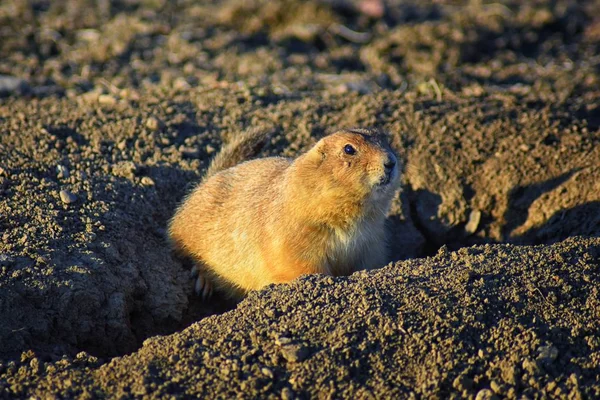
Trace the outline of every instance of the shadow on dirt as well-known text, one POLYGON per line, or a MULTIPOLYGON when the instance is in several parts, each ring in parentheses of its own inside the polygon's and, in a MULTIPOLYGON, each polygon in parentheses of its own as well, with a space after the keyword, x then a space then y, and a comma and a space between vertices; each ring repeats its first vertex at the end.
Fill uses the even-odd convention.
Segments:
POLYGON ((539 227, 533 228, 515 238, 510 239, 510 243, 535 245, 542 244, 552 244, 573 236, 583 236, 596 237, 600 236, 600 201, 594 201, 575 207, 559 211, 549 218, 545 224, 539 227))
MULTIPOLYGON (((600 201, 590 201, 570 207, 562 207, 552 203, 545 208, 543 204, 534 209, 532 205, 556 190, 585 168, 576 168, 552 179, 526 186, 516 186, 508 191, 508 202, 501 226, 502 240, 497 240, 484 234, 474 236, 467 223, 463 223, 448 229, 433 211, 438 210, 442 205, 442 196, 425 189, 413 191, 409 185, 407 199, 413 223, 426 240, 421 256, 434 255, 443 245, 453 250, 477 244, 497 244, 506 243, 524 245, 554 244, 573 236, 584 236, 593 237, 600 236, 600 201)), ((491 216, 490 210, 482 210, 481 220, 476 228, 476 232, 485 232, 489 225, 501 223, 491 216)), ((393 215, 389 219, 392 231, 399 229, 397 219, 393 215)), ((393 246, 395 255, 400 250, 393 246)))
MULTIPOLYGON (((197 173, 166 166, 135 166, 132 162, 124 177, 107 174, 95 181, 93 187, 88 187, 89 197, 81 190, 75 203, 68 206, 48 196, 54 186, 34 188, 34 195, 42 198, 49 197, 53 213, 48 213, 56 229, 47 238, 38 257, 3 257, 0 267, 11 270, 12 283, 3 287, 1 307, 17 311, 0 315, 0 340, 3 344, 0 354, 2 358, 18 357, 23 348, 30 348, 50 356, 85 351, 100 358, 122 355, 136 350, 147 337, 160 334, 170 334, 204 317, 229 310, 236 305, 217 297, 206 304, 192 294, 192 281, 180 262, 172 257, 165 232, 167 223, 178 202, 198 181, 197 173), (33 271, 48 271, 31 279, 33 271)), ((9 228, 18 228, 30 215, 16 215, 9 228)), ((46 170, 35 168, 29 171, 32 176, 48 179, 46 170)))
POLYGON ((503 228, 503 236, 507 242, 518 238, 511 238, 510 233, 526 222, 529 209, 533 202, 544 194, 553 190, 568 180, 577 172, 582 170, 578 168, 565 173, 555 178, 527 186, 516 186, 509 191, 508 198, 508 206, 504 218, 506 222, 503 228))

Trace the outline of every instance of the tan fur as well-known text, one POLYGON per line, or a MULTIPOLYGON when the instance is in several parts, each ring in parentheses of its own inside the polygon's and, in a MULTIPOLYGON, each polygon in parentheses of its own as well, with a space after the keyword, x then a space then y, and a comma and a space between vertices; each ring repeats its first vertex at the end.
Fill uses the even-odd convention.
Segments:
POLYGON ((337 275, 347 275, 359 269, 368 269, 382 266, 388 261, 384 224, 391 200, 399 182, 398 164, 386 172, 384 164, 397 159, 381 133, 371 130, 358 129, 339 131, 322 139, 306 153, 293 160, 277 157, 264 158, 246 162, 216 173, 201 183, 183 202, 170 223, 169 234, 175 246, 200 264, 201 273, 206 273, 215 284, 231 294, 241 294, 274 283, 288 282, 303 274, 322 273, 337 275), (356 154, 348 155, 343 150, 348 143, 356 149, 356 154), (385 185, 380 184, 387 175, 392 180, 385 185))

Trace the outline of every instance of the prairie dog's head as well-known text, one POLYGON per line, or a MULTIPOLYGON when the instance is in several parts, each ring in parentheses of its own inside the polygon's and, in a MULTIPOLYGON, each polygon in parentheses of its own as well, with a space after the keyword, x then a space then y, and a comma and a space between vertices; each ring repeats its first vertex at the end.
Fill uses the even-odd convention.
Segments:
POLYGON ((326 180, 329 189, 356 196, 356 200, 360 200, 370 198, 374 201, 388 202, 399 184, 400 168, 398 158, 389 145, 384 134, 380 131, 368 129, 343 129, 323 138, 309 151, 315 159, 319 170, 323 171, 321 178, 326 180))

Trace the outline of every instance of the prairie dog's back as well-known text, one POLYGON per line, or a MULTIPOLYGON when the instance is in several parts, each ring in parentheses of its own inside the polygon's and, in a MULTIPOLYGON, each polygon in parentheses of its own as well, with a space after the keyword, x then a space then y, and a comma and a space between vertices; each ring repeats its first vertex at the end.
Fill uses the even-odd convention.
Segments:
MULTIPOLYGON (((219 275, 234 283, 240 274, 248 275, 248 272, 261 270, 261 265, 249 265, 248 259, 258 261, 262 257, 252 255, 260 252, 259 243, 264 234, 263 230, 268 224, 267 219, 272 213, 270 209, 278 203, 273 201, 279 196, 280 178, 284 170, 289 167, 290 161, 280 156, 249 161, 217 173, 205 182, 200 184, 183 202, 169 228, 171 238, 177 248, 184 253, 197 257, 209 265, 227 265, 231 268, 218 271, 219 275), (214 246, 219 242, 222 246, 214 246)), ((250 273, 248 277, 249 284, 254 284, 261 280, 261 276, 252 277, 250 273)))

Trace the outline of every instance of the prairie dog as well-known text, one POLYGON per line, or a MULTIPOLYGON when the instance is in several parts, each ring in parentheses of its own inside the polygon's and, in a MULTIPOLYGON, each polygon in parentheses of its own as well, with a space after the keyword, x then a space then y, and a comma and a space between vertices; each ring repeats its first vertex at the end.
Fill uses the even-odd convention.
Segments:
POLYGON ((247 133, 222 149, 212 162, 204 179, 184 200, 169 223, 169 235, 176 249, 194 260, 199 274, 195 290, 207 297, 212 291, 213 284, 235 298, 270 284, 288 282, 304 274, 322 273, 333 275, 347 275, 357 270, 380 267, 389 262, 384 223, 394 194, 399 185, 400 171, 397 158, 382 132, 372 129, 342 129, 319 140, 310 150, 294 159, 271 157, 237 163, 264 139, 265 135, 255 131, 247 133))

